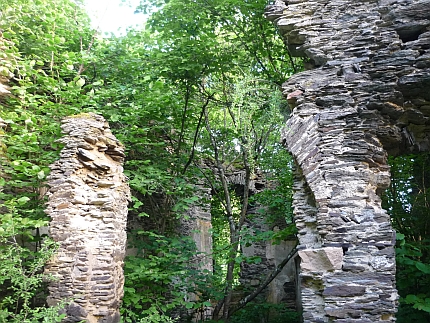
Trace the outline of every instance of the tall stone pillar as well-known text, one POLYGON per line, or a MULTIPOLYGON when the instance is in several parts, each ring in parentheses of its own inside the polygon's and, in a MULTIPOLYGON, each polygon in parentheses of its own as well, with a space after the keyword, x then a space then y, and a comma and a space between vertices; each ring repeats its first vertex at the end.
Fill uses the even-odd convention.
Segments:
MULTIPOLYGON (((212 228, 210 204, 211 196, 211 190, 202 183, 196 183, 196 195, 199 199, 187 210, 185 216, 181 217, 178 232, 182 236, 190 236, 195 243, 197 255, 189 262, 189 267, 201 270, 213 271, 213 265, 212 250, 213 250, 211 229, 212 228)), ((192 321, 199 321, 206 320, 212 317, 213 308, 209 307, 203 307, 200 311, 190 310, 185 310, 185 313, 178 313, 178 316, 182 316, 180 321, 192 319, 192 321)), ((188 293, 187 297, 189 301, 197 301, 200 296, 193 293, 188 293)), ((178 279, 183 279, 182 277, 178 277, 178 279)))
POLYGON ((180 219, 179 233, 183 236, 188 236, 192 238, 196 245, 197 254, 194 265, 198 266, 200 269, 204 270, 213 271, 213 260, 211 255, 212 251, 212 243, 211 228, 212 230, 210 204, 211 194, 210 189, 206 188, 203 184, 200 183, 195 185, 198 190, 196 194, 199 198, 186 212, 185 216, 180 219))
POLYGON ((46 272, 56 279, 49 284, 49 292, 48 305, 55 305, 62 301, 67 301, 65 322, 116 323, 120 320, 119 309, 123 292, 124 277, 122 268, 126 245, 126 232, 127 206, 130 193, 123 171, 122 164, 124 156, 124 147, 112 134, 106 121, 101 116, 90 113, 65 118, 62 122, 62 130, 65 135, 60 141, 65 144, 58 161, 51 165, 51 173, 48 179, 50 188, 48 193, 49 199, 46 212, 51 218, 49 234, 59 245, 59 249, 46 268, 46 272))
POLYGON ((390 178, 387 155, 429 150, 430 111, 426 108, 430 105, 430 51, 430 0, 411 1, 381 0, 360 1, 352 0, 301 0, 277 1, 267 8, 267 17, 275 22, 292 56, 306 57, 306 71, 293 76, 282 86, 292 111, 282 135, 283 141, 296 160, 297 169, 294 200, 295 220, 299 231, 301 296, 304 323, 322 322, 353 323, 376 322, 394 322, 398 295, 395 286, 395 233, 391 227, 389 216, 381 207, 380 193, 389 186, 390 178))

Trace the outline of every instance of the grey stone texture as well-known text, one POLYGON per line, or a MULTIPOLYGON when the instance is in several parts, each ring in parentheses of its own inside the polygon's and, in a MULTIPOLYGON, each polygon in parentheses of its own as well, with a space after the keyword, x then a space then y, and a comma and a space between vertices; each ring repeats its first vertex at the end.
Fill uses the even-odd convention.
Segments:
POLYGON ((45 272, 56 279, 49 283, 48 305, 55 305, 62 301, 69 301, 69 305, 64 309, 67 316, 62 322, 69 323, 82 321, 89 323, 116 323, 120 321, 119 310, 123 293, 124 276, 122 268, 126 245, 126 236, 127 208, 130 192, 123 171, 124 147, 112 134, 106 121, 101 116, 90 113, 69 117, 62 120, 62 130, 65 135, 59 140, 65 145, 61 152, 60 159, 51 165, 51 173, 48 178, 49 191, 46 212, 51 218, 49 234, 59 245, 58 251, 46 266, 45 272))
MULTIPOLYGON (((238 299, 247 295, 265 281, 265 280, 295 247, 296 241, 285 240, 275 244, 271 241, 255 241, 248 246, 242 246, 241 250, 244 256, 249 257, 259 257, 262 262, 252 263, 241 262, 239 277, 241 288, 236 295, 238 299)), ((257 301, 262 301, 274 304, 279 304, 283 303, 291 309, 296 309, 296 278, 297 274, 294 261, 292 259, 257 297, 257 301)), ((268 224, 264 214, 260 213, 264 206, 258 204, 248 206, 247 215, 247 220, 245 220, 244 227, 250 234, 254 234, 256 231, 263 232, 270 230, 281 230, 285 228, 286 224, 285 219, 279 219, 274 223, 268 224)), ((253 176, 250 182, 250 194, 251 196, 267 189, 275 189, 276 183, 272 181, 268 181, 262 172, 257 171, 253 176)), ((228 183, 235 186, 236 194, 239 196, 243 195, 245 180, 245 170, 236 170, 231 172, 227 172, 226 176, 228 183)))
MULTIPOLYGON (((268 286, 268 289, 266 301, 272 304, 285 304, 289 309, 296 310, 297 308, 297 295, 296 291, 297 285, 297 272, 294 259, 293 257, 285 266, 282 270, 268 286)), ((267 243, 266 250, 267 259, 270 263, 274 263, 275 269, 296 246, 296 241, 290 240, 285 241, 281 241, 279 244, 267 243)))
POLYGON ((211 230, 212 226, 211 221, 210 198, 211 198, 210 189, 205 188, 203 184, 196 184, 197 191, 196 194, 200 199, 192 205, 186 212, 186 216, 181 218, 179 229, 181 235, 190 236, 196 244, 196 248, 198 253, 195 261, 198 265, 200 269, 205 269, 211 272, 213 271, 213 260, 211 255, 212 251, 212 239, 211 230))
MULTIPOLYGON (((186 211, 185 217, 181 217, 179 225, 177 229, 178 233, 183 236, 190 236, 195 243, 197 253, 189 264, 190 268, 196 268, 203 270, 213 271, 212 245, 212 236, 211 232, 212 226, 210 204, 211 194, 210 190, 202 182, 195 184, 196 191, 195 194, 199 199, 186 211)), ((179 322, 184 322, 189 321, 192 317, 192 321, 200 321, 212 318, 213 307, 205 307, 198 311, 191 309, 189 310, 181 309, 182 312, 175 315, 179 318, 179 322)), ((187 300, 192 301, 198 301, 201 296, 194 293, 188 293, 187 300)), ((176 279, 184 279, 184 277, 179 277, 176 279)))
MULTIPOLYGON (((275 244, 271 241, 260 241, 256 240, 251 244, 242 246, 241 250, 244 256, 249 257, 259 257, 262 262, 252 263, 243 262, 240 267, 239 280, 243 289, 243 297, 247 295, 264 282, 267 278, 296 246, 296 241, 292 240, 283 240, 275 244)), ((295 291, 297 275, 295 265, 292 259, 260 294, 256 300, 276 304, 285 304, 291 309, 296 309, 296 295, 295 291)), ((265 215, 258 212, 262 207, 261 205, 256 205, 248 209, 248 218, 245 222, 244 227, 252 236, 256 232, 265 232, 269 230, 276 231, 285 228, 286 223, 279 220, 273 225, 269 226, 265 220, 265 215)), ((262 183, 257 181, 257 186, 262 183)), ((265 186, 261 185, 262 189, 265 186)))
POLYGON ((430 0, 369 0, 365 1, 345 0, 298 0, 278 1, 267 7, 266 16, 276 24, 291 55, 307 58, 306 71, 293 75, 283 86, 283 92, 292 110, 291 116, 282 132, 282 141, 295 158, 297 167, 294 189, 295 220, 299 231, 301 266, 300 280, 303 322, 394 322, 398 295, 395 286, 395 257, 394 253, 395 235, 388 215, 381 207, 380 193, 389 186, 390 178, 387 156, 430 150, 430 0))

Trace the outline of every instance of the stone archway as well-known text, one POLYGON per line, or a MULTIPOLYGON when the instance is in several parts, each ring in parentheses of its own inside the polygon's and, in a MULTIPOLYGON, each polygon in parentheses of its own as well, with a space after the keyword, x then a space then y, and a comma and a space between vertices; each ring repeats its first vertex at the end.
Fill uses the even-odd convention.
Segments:
POLYGON ((291 54, 306 57, 308 70, 293 76, 283 86, 284 94, 293 110, 282 135, 283 141, 296 160, 297 168, 294 203, 296 224, 299 230, 301 269, 301 293, 304 322, 394 322, 397 302, 395 283, 395 233, 391 227, 389 217, 381 206, 380 193, 389 185, 390 177, 387 156, 414 151, 429 151, 430 144, 430 1, 395 0, 365 1, 278 1, 267 8, 266 16, 277 25, 291 54))

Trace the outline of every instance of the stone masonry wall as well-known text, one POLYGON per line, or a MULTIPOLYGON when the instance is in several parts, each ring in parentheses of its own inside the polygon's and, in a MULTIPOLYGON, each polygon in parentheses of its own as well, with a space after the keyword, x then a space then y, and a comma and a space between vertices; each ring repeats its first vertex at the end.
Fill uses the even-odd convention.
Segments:
MULTIPOLYGON (((196 195, 199 199, 187 210, 185 216, 181 217, 177 232, 182 236, 190 236, 195 243, 197 254, 189 263, 190 268, 196 268, 203 270, 213 271, 213 263, 212 252, 213 248, 211 231, 212 227, 210 206, 211 190, 201 183, 196 183, 196 195)), ((210 319, 212 315, 213 308, 209 307, 205 307, 199 311, 182 309, 185 311, 178 315, 180 318, 179 322, 184 322, 189 321, 191 317, 193 321, 200 321, 210 319)), ((189 301, 197 301, 200 296, 190 292, 187 296, 189 301)), ((179 280, 184 278, 178 277, 179 280)))
MULTIPOLYGON (((17 58, 12 56, 9 52, 13 44, 4 38, 0 30, 0 93, 0 108, 3 101, 10 93, 8 84, 9 80, 13 75, 10 70, 13 69, 13 63, 17 58)), ((1 118, 0 119, 0 175, 3 176, 2 167, 3 161, 5 160, 6 150, 5 144, 2 141, 2 137, 4 133, 7 126, 6 122, 1 118)), ((2 189, 0 187, 0 192, 2 189)))
MULTIPOLYGON (((271 241, 256 241, 248 246, 242 246, 242 254, 247 257, 252 257, 256 256, 260 258, 262 262, 254 263, 242 263, 240 268, 239 279, 242 286, 246 290, 245 295, 259 286, 275 269, 296 246, 296 241, 292 240, 282 241, 275 244, 271 241)), ((296 299, 295 295, 296 275, 294 261, 290 260, 282 270, 262 292, 257 299, 263 301, 274 304, 279 304, 283 303, 291 309, 296 309, 296 299)), ((249 219, 245 221, 245 227, 252 234, 257 231, 261 232, 265 232, 269 230, 276 230, 283 229, 281 224, 270 228, 264 220, 265 215, 259 214, 257 210, 262 207, 257 205, 248 210, 249 219)))
MULTIPOLYGON (((245 287, 245 295, 238 295, 240 299, 254 289, 258 287, 265 279, 284 259, 296 245, 295 240, 289 241, 282 241, 278 244, 273 244, 272 241, 254 241, 250 246, 241 246, 243 255, 247 257, 252 257, 256 256, 260 258, 262 262, 254 263, 241 263, 239 276, 239 280, 242 286, 245 287)), ((258 301, 265 301, 274 304, 279 304, 283 303, 291 309, 296 309, 296 297, 295 293, 296 277, 295 265, 292 259, 261 293, 258 298, 258 301)), ((257 231, 262 232, 270 230, 284 229, 287 224, 285 219, 279 219, 269 227, 264 215, 258 211, 264 206, 257 204, 248 206, 247 217, 243 226, 252 234, 257 231)), ((258 172, 252 177, 250 184, 250 196, 267 189, 273 189, 276 184, 276 182, 268 181, 262 173, 258 172)), ((227 174, 227 180, 229 184, 235 185, 237 195, 243 195, 245 180, 245 170, 237 170, 227 174)))
POLYGON ((343 323, 394 322, 397 302, 395 283, 395 233, 391 227, 389 216, 381 207, 380 193, 389 185, 390 178, 387 155, 430 150, 430 0, 369 0, 365 1, 347 0, 297 0, 277 1, 267 8, 266 17, 275 22, 291 54, 307 58, 307 71, 292 76, 283 86, 283 91, 293 112, 282 133, 283 141, 296 160, 297 168, 294 202, 296 223, 299 230, 301 296, 304 322, 332 322, 343 323))
POLYGON ((124 147, 112 134, 104 118, 95 114, 83 114, 63 119, 61 126, 64 136, 60 141, 65 144, 58 161, 51 165, 51 173, 48 179, 50 188, 48 193, 49 199, 46 212, 51 218, 49 235, 61 245, 56 254, 47 265, 45 271, 54 277, 55 281, 50 282, 48 304, 53 305, 63 301, 71 301, 66 308, 67 316, 63 322, 109 323, 116 323, 120 320, 119 309, 123 292, 124 277, 122 268, 126 244, 126 225, 129 188, 126 182, 122 166, 124 155, 124 147))
POLYGON ((186 216, 180 219, 180 228, 179 228, 181 235, 193 237, 192 238, 195 243, 198 254, 195 260, 201 269, 205 269, 212 272, 213 268, 213 260, 211 255, 212 251, 212 241, 211 230, 212 226, 211 221, 211 212, 209 203, 211 198, 210 189, 206 188, 201 184, 196 184, 198 191, 196 194, 200 199, 192 205, 186 212, 186 216))

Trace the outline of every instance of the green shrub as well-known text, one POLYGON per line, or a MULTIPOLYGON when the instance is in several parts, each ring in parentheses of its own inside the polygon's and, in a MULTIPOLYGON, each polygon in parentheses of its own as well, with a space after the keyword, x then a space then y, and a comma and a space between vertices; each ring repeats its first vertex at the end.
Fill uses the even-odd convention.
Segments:
POLYGON ((300 317, 298 313, 290 309, 286 308, 285 304, 257 303, 249 303, 246 307, 240 310, 233 315, 230 320, 230 323, 300 323, 300 317))

